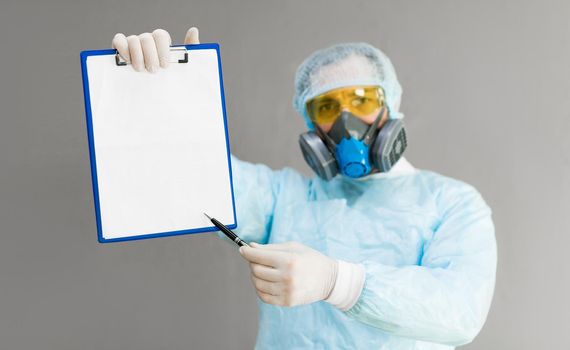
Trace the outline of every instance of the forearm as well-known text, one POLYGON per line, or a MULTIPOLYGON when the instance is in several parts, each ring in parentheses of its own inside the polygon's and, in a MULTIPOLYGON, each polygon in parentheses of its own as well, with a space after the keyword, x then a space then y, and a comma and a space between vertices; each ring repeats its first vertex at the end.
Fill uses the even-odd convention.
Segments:
POLYGON ((394 335, 428 341, 458 346, 470 342, 482 328, 487 314, 494 286, 494 273, 476 280, 468 277, 469 272, 455 271, 419 266, 393 267, 375 263, 365 263, 365 281, 357 302, 346 312, 349 316, 394 335))

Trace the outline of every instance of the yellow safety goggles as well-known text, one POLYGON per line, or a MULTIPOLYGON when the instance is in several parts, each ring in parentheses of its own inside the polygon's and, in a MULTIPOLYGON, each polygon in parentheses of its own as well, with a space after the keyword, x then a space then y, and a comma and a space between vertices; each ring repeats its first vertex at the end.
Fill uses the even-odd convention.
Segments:
POLYGON ((314 123, 325 124, 329 124, 334 122, 340 115, 343 110, 347 110, 357 117, 364 117, 384 106, 384 93, 382 88, 378 86, 352 86, 332 90, 317 96, 307 101, 306 106, 310 118, 314 123))

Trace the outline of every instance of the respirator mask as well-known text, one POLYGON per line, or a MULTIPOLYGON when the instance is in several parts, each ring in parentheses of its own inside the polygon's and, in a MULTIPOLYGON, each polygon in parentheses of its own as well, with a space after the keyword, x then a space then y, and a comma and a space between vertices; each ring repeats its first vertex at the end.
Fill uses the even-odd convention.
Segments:
POLYGON ((403 122, 399 119, 388 119, 379 129, 379 124, 389 113, 388 109, 384 102, 384 94, 382 88, 375 86, 366 86, 362 87, 347 87, 333 90, 310 99, 306 104, 308 114, 316 129, 300 135, 299 142, 305 160, 318 176, 328 181, 340 173, 351 178, 358 178, 366 176, 374 170, 385 172, 389 171, 402 155, 407 145, 406 134, 403 122))

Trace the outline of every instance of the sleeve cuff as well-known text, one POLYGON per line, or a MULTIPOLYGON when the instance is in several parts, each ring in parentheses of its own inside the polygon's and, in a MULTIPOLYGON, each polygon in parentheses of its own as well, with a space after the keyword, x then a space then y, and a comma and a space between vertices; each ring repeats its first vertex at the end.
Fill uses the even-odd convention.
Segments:
POLYGON ((342 311, 346 311, 353 307, 359 298, 363 288, 365 279, 365 270, 364 265, 351 263, 340 260, 338 260, 338 269, 336 282, 329 296, 325 301, 336 307, 342 311))

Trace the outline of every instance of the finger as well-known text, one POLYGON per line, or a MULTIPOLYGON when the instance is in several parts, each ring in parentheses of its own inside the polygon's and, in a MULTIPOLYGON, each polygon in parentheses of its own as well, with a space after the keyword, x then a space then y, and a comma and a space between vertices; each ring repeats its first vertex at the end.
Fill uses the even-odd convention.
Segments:
POLYGON ((161 29, 157 29, 153 31, 152 35, 154 39, 158 55, 159 63, 162 68, 167 68, 169 64, 170 52, 171 38, 169 34, 166 30, 161 29))
POLYGON ((117 50, 121 58, 127 62, 130 62, 129 46, 125 35, 121 33, 117 33, 114 37, 112 41, 112 47, 117 50))
POLYGON ((149 72, 154 73, 158 71, 159 67, 159 59, 155 42, 153 36, 149 33, 144 33, 139 35, 140 40, 144 59, 144 63, 146 68, 149 72))
POLYGON ((254 247, 258 249, 262 249, 276 251, 290 251, 298 245, 298 243, 297 242, 289 241, 289 242, 270 244, 266 244, 264 245, 253 242, 251 243, 252 247, 254 247))
POLYGON ((191 27, 187 32, 185 37, 184 44, 199 44, 199 33, 198 28, 194 27, 191 27))
POLYGON ((267 294, 275 295, 277 296, 281 294, 281 290, 280 286, 276 283, 263 280, 264 279, 259 279, 255 277, 252 274, 251 278, 256 290, 267 294))
POLYGON ((382 112, 381 110, 382 115, 381 120, 382 121, 386 120, 388 116, 388 108, 384 107, 382 107, 382 112))
POLYGON ((247 260, 251 262, 272 267, 274 267, 278 265, 279 260, 284 259, 286 254, 285 252, 266 250, 244 246, 242 246, 239 250, 242 256, 247 260))
POLYGON ((276 296, 258 291, 256 291, 259 297, 264 303, 279 306, 284 306, 284 303, 282 302, 282 298, 278 296, 276 296))
POLYGON ((141 44, 139 37, 135 35, 130 35, 127 39, 129 50, 130 57, 133 68, 137 71, 142 71, 144 68, 144 61, 142 49, 141 44))
POLYGON ((282 279, 278 270, 267 266, 254 263, 250 263, 250 267, 252 274, 256 277, 267 281, 274 282, 280 281, 282 279))

